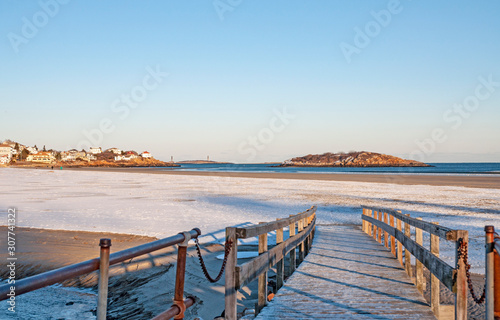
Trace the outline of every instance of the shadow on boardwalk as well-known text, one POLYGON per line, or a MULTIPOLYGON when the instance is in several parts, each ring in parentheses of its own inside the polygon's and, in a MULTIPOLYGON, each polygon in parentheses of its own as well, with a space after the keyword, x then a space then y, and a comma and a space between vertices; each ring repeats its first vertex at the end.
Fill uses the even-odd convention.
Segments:
POLYGON ((306 259, 269 304, 256 319, 277 319, 283 316, 299 319, 435 319, 431 309, 390 252, 375 242, 360 230, 352 226, 318 226, 313 249, 306 259))

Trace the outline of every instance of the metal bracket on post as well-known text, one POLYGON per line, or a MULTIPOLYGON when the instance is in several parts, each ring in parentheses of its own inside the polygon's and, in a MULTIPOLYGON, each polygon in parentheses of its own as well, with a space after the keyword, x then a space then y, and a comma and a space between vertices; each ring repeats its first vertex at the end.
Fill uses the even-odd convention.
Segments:
POLYGON ((183 242, 178 244, 179 247, 188 247, 188 244, 191 239, 191 235, 190 232, 186 232, 188 231, 180 233, 184 236, 184 240, 183 242))
POLYGON ((174 315, 174 319, 183 319, 185 315, 184 314, 187 308, 186 307, 184 300, 174 300, 172 306, 175 306, 179 308, 180 312, 175 316, 174 315))

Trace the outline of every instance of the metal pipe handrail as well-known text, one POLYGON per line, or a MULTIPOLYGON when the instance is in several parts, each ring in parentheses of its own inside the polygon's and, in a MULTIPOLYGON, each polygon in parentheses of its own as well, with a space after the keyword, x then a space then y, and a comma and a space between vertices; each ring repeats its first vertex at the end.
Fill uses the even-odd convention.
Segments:
MULTIPOLYGON (((16 289, 16 296, 48 286, 69 279, 86 274, 90 273, 99 269, 100 258, 93 259, 63 267, 16 281, 15 285, 16 289)), ((110 266, 138 256, 178 244, 183 242, 185 237, 181 232, 177 235, 155 241, 131 248, 127 249, 111 254, 109 264, 110 266)), ((8 294, 12 285, 7 284, 0 286, 0 301, 8 299, 8 294)), ((195 228, 188 232, 192 238, 197 238, 201 233, 200 229, 195 228)))
MULTIPOLYGON (((163 320, 170 319, 175 316, 179 314, 181 311, 179 307, 175 305, 173 305, 167 310, 156 316, 152 319, 150 320, 163 320)), ((195 298, 191 297, 189 297, 184 300, 184 304, 186 308, 188 308, 195 304, 195 298)))

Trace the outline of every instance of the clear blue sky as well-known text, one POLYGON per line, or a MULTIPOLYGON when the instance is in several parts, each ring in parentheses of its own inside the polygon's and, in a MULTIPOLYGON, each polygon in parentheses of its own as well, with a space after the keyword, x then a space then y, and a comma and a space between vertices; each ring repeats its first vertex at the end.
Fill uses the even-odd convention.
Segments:
POLYGON ((104 148, 115 147, 149 151, 162 160, 206 158, 238 162, 277 161, 310 153, 362 150, 386 153, 431 162, 489 161, 500 162, 500 18, 500 2, 368 1, 190 1, 27 1, 5 0, 0 2, 0 139, 10 138, 26 144, 61 149, 84 146, 93 138, 104 148), (149 76, 148 69, 161 69, 159 82, 149 76), (284 110, 294 116, 282 120, 275 115, 284 110), (124 95, 137 97, 127 105, 122 100, 124 95), (454 105, 469 105, 469 110, 454 105), (104 121, 104 130, 98 126, 104 121))

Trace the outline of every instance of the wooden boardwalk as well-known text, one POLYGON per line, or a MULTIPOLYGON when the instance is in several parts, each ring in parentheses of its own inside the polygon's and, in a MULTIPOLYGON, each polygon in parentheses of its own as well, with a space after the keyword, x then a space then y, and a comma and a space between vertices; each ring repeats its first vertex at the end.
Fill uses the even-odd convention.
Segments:
POLYGON ((391 252, 359 229, 351 226, 317 226, 315 239, 310 253, 269 304, 261 312, 255 319, 436 319, 429 306, 391 252))

